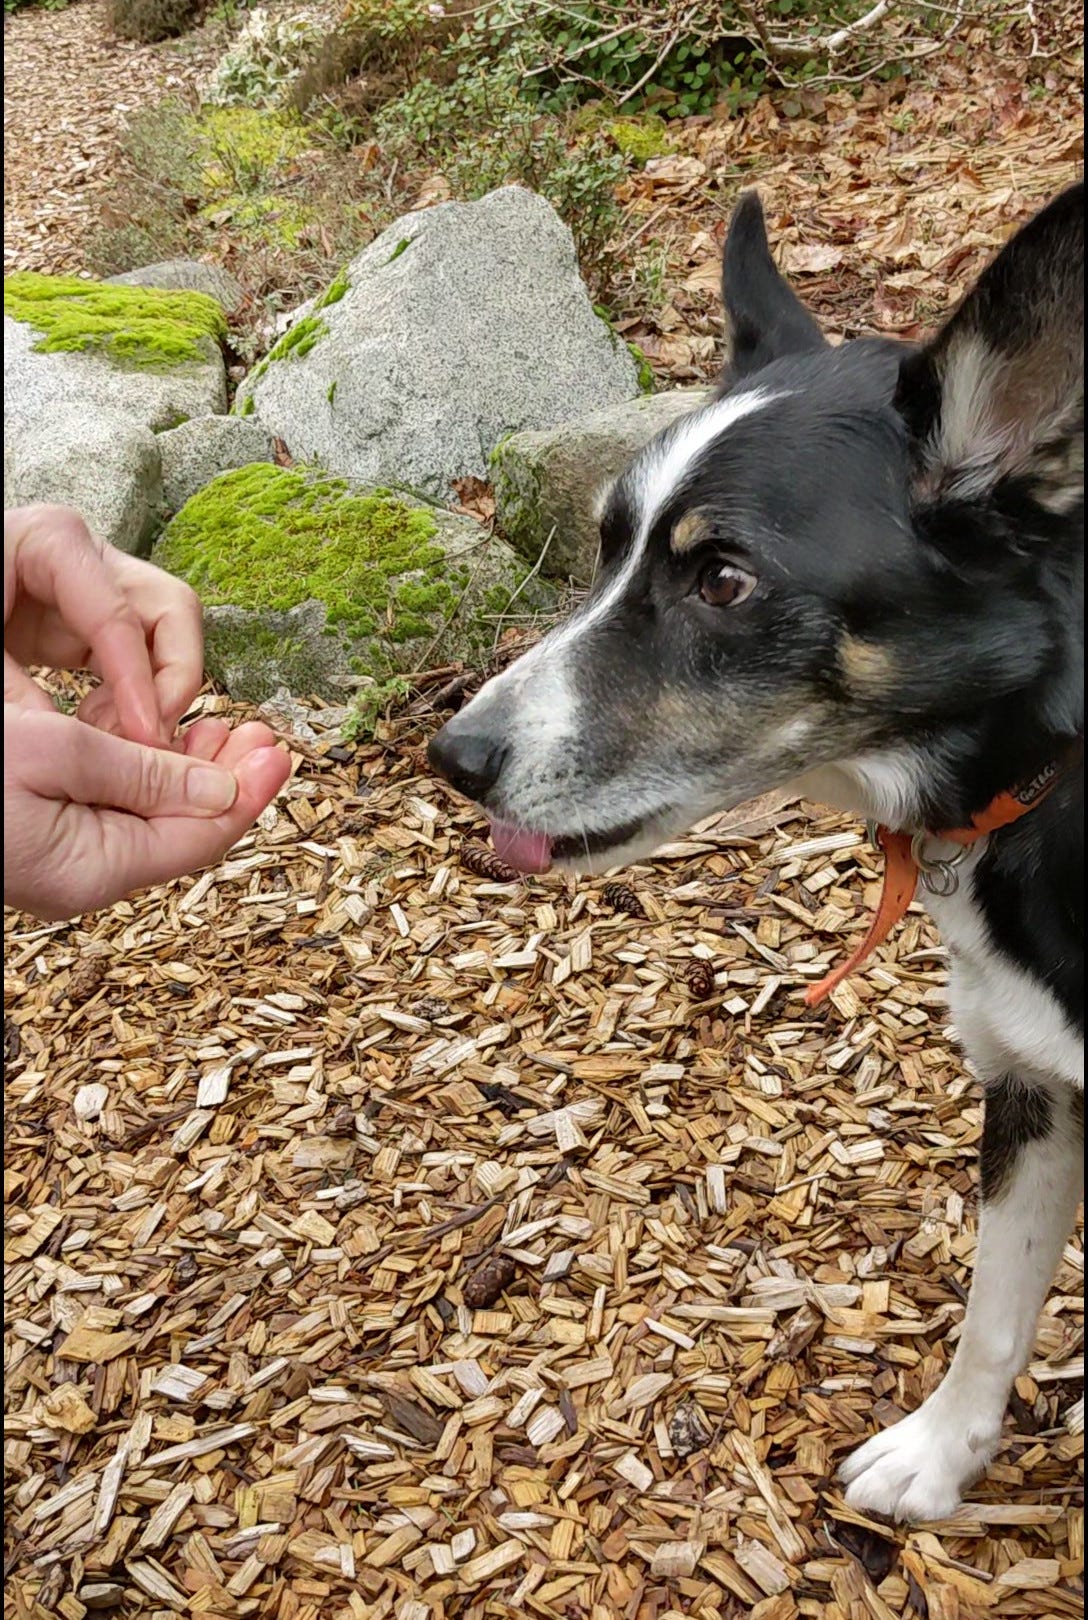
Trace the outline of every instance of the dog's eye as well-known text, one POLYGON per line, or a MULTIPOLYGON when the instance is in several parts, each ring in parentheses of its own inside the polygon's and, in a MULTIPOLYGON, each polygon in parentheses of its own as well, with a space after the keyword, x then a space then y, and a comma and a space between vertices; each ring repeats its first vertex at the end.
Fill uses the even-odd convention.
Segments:
POLYGON ((715 560, 705 566, 699 577, 698 592, 704 602, 716 607, 734 606, 746 599, 754 589, 757 582, 755 577, 733 563, 720 560, 715 560))

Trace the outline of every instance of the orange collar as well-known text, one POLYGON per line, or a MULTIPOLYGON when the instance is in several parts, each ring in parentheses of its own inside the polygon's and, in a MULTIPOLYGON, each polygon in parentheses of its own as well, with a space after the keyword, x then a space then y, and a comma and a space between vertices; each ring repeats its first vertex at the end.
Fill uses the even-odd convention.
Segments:
MULTIPOLYGON (((928 833, 893 832, 883 826, 874 829, 874 840, 885 853, 885 872, 880 902, 875 917, 864 939, 845 962, 807 990, 804 999, 808 1006, 816 1006, 858 968, 903 919, 912 903, 919 880, 932 892, 947 895, 954 892, 959 880, 954 869, 969 847, 990 834, 1022 818, 1045 799, 1066 767, 1065 762, 1053 762, 1025 785, 1000 794, 964 828, 928 833), (960 846, 949 860, 927 858, 922 848, 928 837, 960 846)), ((1073 752, 1079 754, 1083 740, 1078 740, 1073 752)))

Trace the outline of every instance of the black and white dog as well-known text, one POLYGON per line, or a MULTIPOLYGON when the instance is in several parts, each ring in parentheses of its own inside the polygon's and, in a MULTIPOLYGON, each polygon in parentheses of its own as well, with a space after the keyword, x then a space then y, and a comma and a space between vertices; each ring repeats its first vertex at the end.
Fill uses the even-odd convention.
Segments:
POLYGON ((495 846, 522 870, 602 870, 642 856, 693 823, 789 781, 803 780, 806 793, 911 837, 931 911, 951 955, 953 1022, 986 1091, 980 1236, 971 1297, 954 1362, 942 1385, 917 1412, 866 1442, 842 1469, 853 1504, 915 1522, 947 1516, 996 1452, 1011 1384, 1031 1354, 1036 1320, 1081 1198, 1083 1119, 1083 395, 1084 185, 1060 195, 1013 237, 932 342, 920 348, 869 338, 831 347, 774 268, 756 195, 740 200, 725 247, 724 288, 732 355, 716 399, 653 440, 607 492, 601 509, 601 572, 583 608, 478 694, 432 741, 431 763, 491 816, 495 846), (985 816, 1020 784, 1043 778, 1051 791, 1019 819, 985 816), (987 829, 957 843, 952 829, 987 829))

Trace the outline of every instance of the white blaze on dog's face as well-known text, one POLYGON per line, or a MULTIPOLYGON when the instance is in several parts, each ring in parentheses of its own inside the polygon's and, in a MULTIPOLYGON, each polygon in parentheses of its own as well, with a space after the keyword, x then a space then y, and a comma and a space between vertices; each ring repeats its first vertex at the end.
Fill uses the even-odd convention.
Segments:
POLYGON ((1068 193, 1015 238, 929 351, 875 339, 830 348, 774 268, 755 197, 742 200, 728 237, 723 277, 733 356, 717 400, 670 427, 640 454, 602 498, 600 574, 583 608, 481 692, 432 742, 431 759, 456 787, 488 810, 497 848, 525 871, 554 863, 595 870, 641 856, 694 822, 813 769, 892 760, 901 799, 913 746, 948 720, 1031 682, 1047 654, 1047 601, 1017 560, 974 543, 979 504, 1011 490, 1028 527, 1067 505, 1078 478, 1074 373, 1053 358, 1066 342, 1071 289, 1053 269, 1053 236, 1067 229, 1068 193), (1029 380, 1035 415, 1022 403, 1029 380), (1030 320, 1017 310, 1034 297, 1030 320))

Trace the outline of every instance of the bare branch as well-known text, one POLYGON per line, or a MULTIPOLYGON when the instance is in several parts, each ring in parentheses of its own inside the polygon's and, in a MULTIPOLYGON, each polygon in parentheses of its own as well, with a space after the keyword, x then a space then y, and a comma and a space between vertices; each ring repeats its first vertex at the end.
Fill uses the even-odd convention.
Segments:
POLYGON ((884 18, 893 8, 893 0, 877 0, 876 4, 860 18, 831 34, 824 43, 824 48, 830 57, 836 56, 854 36, 869 30, 884 18))

